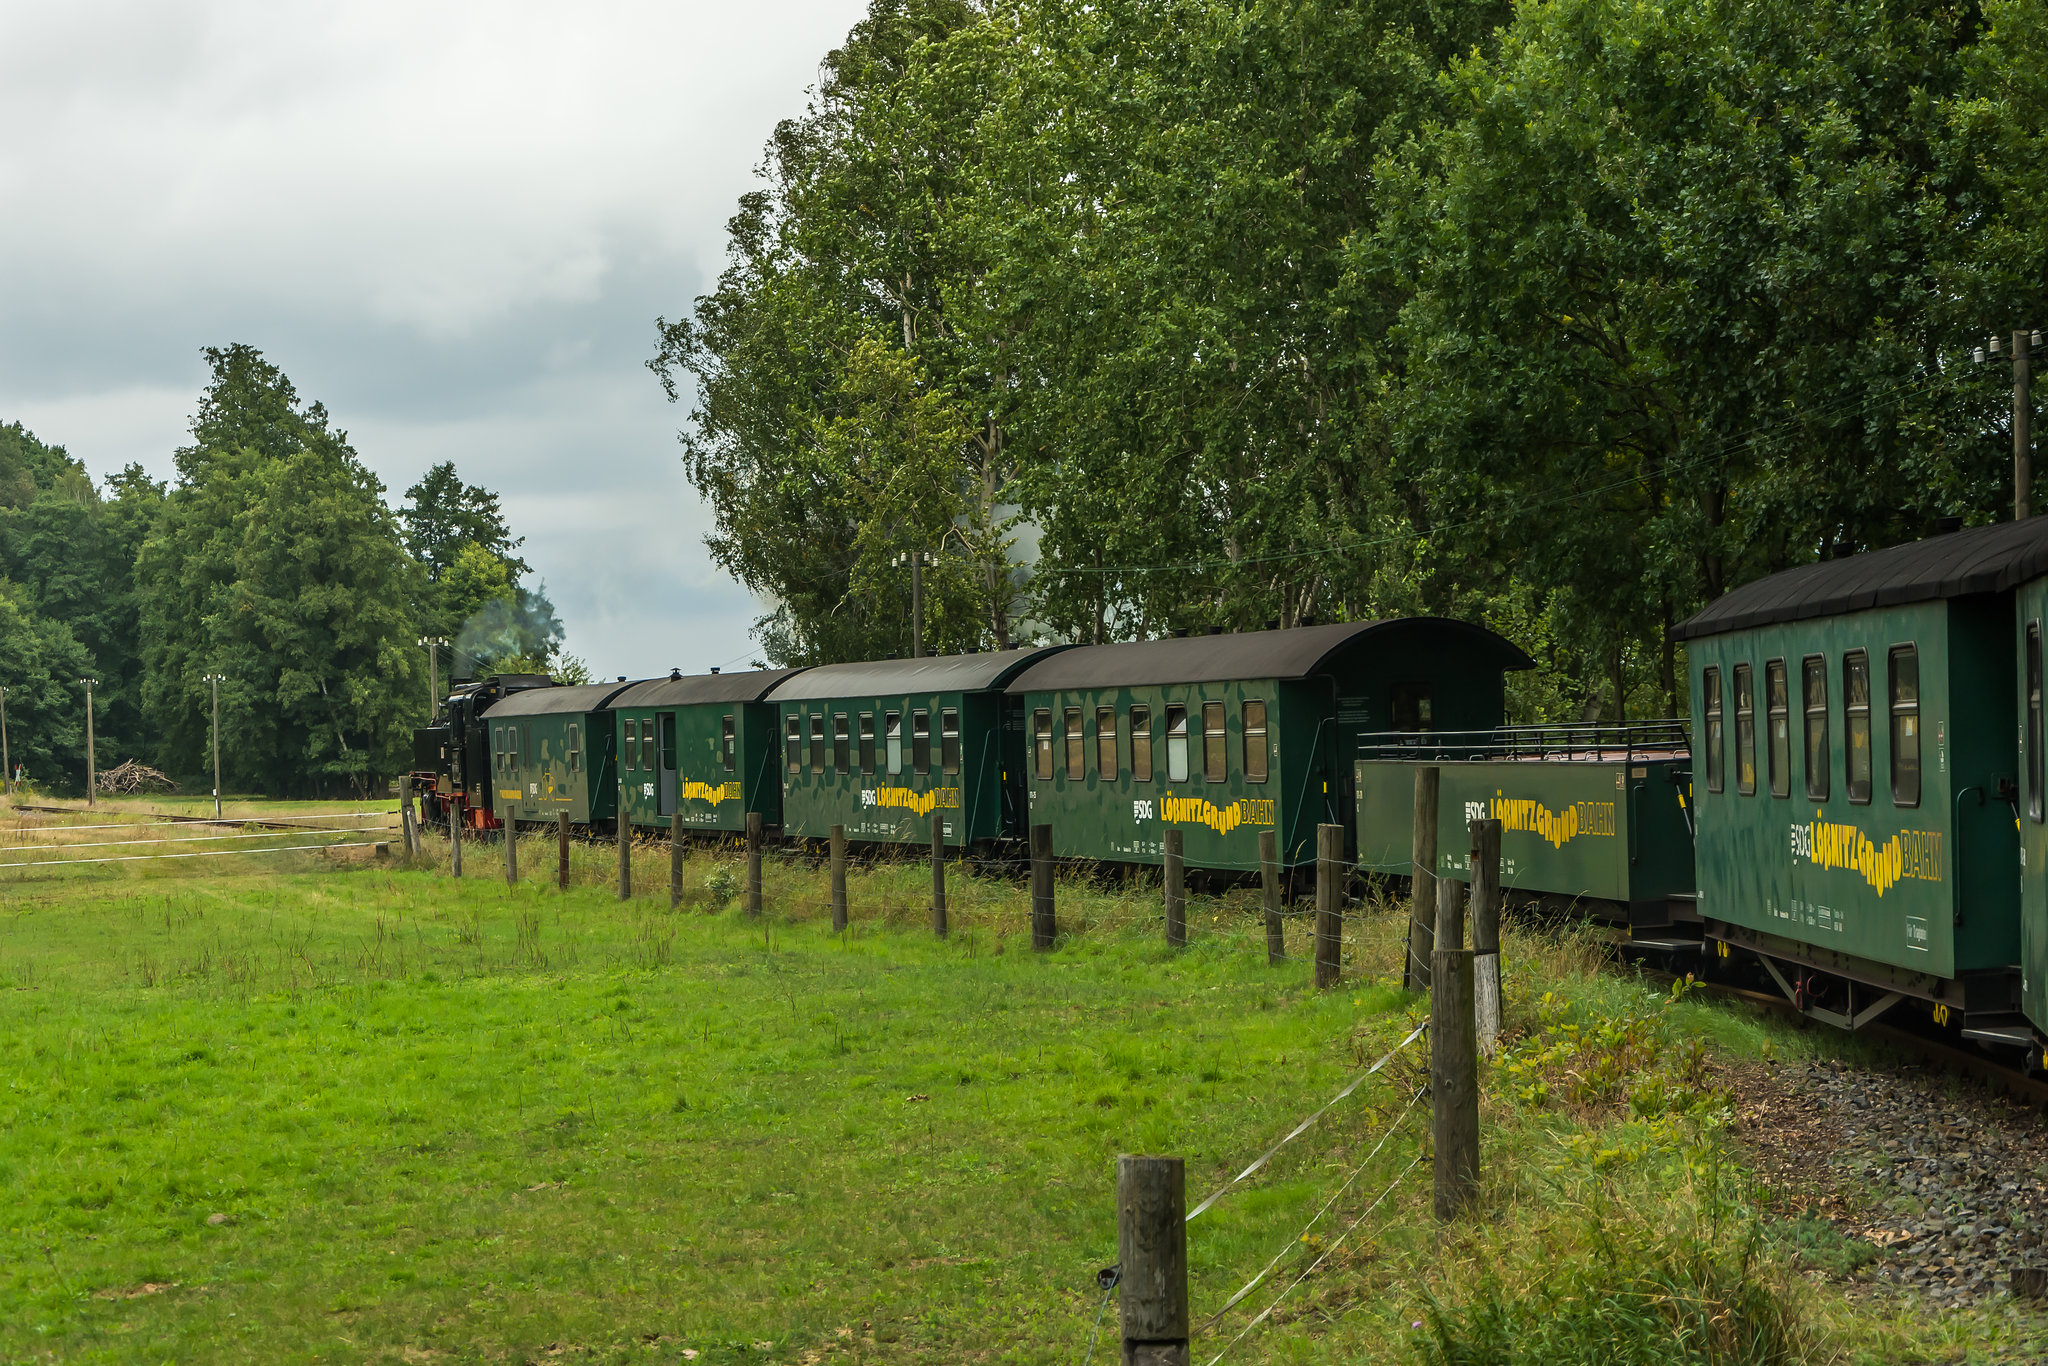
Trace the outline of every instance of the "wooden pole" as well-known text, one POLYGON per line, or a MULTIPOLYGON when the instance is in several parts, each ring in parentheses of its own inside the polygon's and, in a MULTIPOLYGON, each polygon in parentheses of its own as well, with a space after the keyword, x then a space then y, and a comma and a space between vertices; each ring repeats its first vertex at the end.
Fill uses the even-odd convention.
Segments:
POLYGON ((1269 829, 1259 832, 1258 843, 1267 948, 1269 965, 1277 965, 1285 960, 1284 927, 1277 849, 1277 833, 1269 829))
POLYGON ((1439 791, 1439 769, 1430 765, 1415 769, 1411 882, 1411 918, 1402 981, 1405 990, 1428 990, 1436 899, 1435 876, 1438 849, 1437 814, 1439 791))
POLYGON ((409 860, 417 858, 420 852, 418 822, 414 804, 414 780, 409 774, 400 778, 401 807, 400 811, 403 842, 409 860))
POLYGON ((508 888, 516 887, 518 880, 517 855, 517 839, 516 822, 509 814, 503 826, 505 873, 508 888))
POLYGON ((219 674, 209 675, 212 703, 211 743, 213 776, 213 795, 216 819, 222 818, 222 800, 220 770, 219 719, 218 690, 219 674))
POLYGON ((1435 880, 1437 894, 1433 928, 1434 948, 1459 949, 1464 947, 1464 883, 1447 877, 1441 877, 1435 880))
POLYGON ((457 880, 463 876, 462 861, 462 829, 461 808, 451 801, 446 807, 449 826, 451 867, 451 876, 457 880))
POLYGON ((1497 1051, 1501 1020, 1500 931, 1501 890, 1500 886, 1502 822, 1492 819, 1480 819, 1470 822, 1471 845, 1470 860, 1472 936, 1474 959, 1475 1015, 1478 1050, 1491 1059, 1497 1051))
POLYGON ((1054 946, 1057 932, 1054 893, 1054 870, 1052 848, 1052 828, 1049 824, 1031 825, 1029 840, 1032 900, 1033 947, 1037 950, 1051 950, 1054 946))
POLYGON ((683 815, 679 799, 671 820, 670 909, 675 911, 681 903, 685 866, 685 849, 683 815))
POLYGON ((0 787, 4 787, 5 794, 11 797, 14 791, 13 771, 9 754, 4 704, 5 688, 0 686, 0 787))
POLYGON ((1314 979, 1317 989, 1327 989, 1337 985, 1341 974, 1341 917, 1343 826, 1321 823, 1317 829, 1317 874, 1314 979))
POLYGON ((764 822, 761 812, 748 812, 746 819, 747 876, 746 903, 746 914, 755 917, 761 916, 763 908, 763 886, 762 853, 764 822))
POLYGON ((932 891, 930 912, 933 933, 940 938, 948 937, 947 923, 945 875, 944 816, 935 806, 931 816, 931 865, 932 891))
POLYGON ((1472 950, 1438 948, 1433 950, 1430 1028, 1431 1062, 1432 1133, 1434 1148, 1434 1209, 1438 1220, 1452 1220, 1471 1202, 1477 1191, 1479 1160, 1477 1065, 1474 1031, 1472 950))
POLYGON ((617 862, 617 897, 621 902, 631 898, 631 861, 632 833, 630 820, 627 813, 626 788, 621 784, 617 809, 616 830, 617 862))
POLYGON ((1164 833, 1164 891, 1166 940, 1170 947, 1185 947, 1187 940, 1185 913, 1185 871, 1183 853, 1183 832, 1176 827, 1168 827, 1164 833))
POLYGON ((85 679, 86 758, 88 807, 96 806, 95 740, 93 694, 93 687, 97 680, 85 679))
POLYGON ((831 901, 834 933, 842 933, 847 929, 848 917, 846 878, 847 844, 843 825, 835 824, 830 829, 831 901))
POLYGON ((566 891, 569 885, 570 871, 570 821, 567 811, 559 811, 557 821, 557 837, 558 847, 557 874, 558 890, 566 891))
POLYGON ((1118 1157, 1117 1208, 1121 1337, 1123 1366, 1186 1366, 1189 1361, 1189 1310, 1185 1218, 1185 1177, 1183 1159, 1123 1154, 1118 1157))

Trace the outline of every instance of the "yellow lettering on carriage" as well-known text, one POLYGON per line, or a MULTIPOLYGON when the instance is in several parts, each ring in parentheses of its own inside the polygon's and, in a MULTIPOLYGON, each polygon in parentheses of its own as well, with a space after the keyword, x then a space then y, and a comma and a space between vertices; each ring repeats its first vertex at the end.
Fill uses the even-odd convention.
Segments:
POLYGON ((1270 799, 1240 798, 1220 808, 1203 798, 1177 797, 1167 793, 1160 801, 1161 819, 1167 823, 1205 826, 1216 833, 1226 835, 1243 824, 1271 826, 1274 822, 1274 802, 1270 799))
POLYGON ((1941 832, 1900 831, 1879 845, 1855 825, 1826 821, 1818 810, 1813 821, 1792 825, 1792 853, 1795 860, 1802 859, 1822 869, 1855 871, 1880 897, 1901 880, 1943 881, 1944 858, 1941 832))
POLYGON ((1504 830, 1533 833, 1557 848, 1580 836, 1615 836, 1617 832, 1615 803, 1611 802, 1575 802, 1561 811, 1553 812, 1542 803, 1532 799, 1509 799, 1497 792, 1490 805, 1492 818, 1501 821, 1504 830))
POLYGON ((679 795, 684 801, 705 801, 713 805, 742 797, 742 784, 737 780, 730 780, 714 785, 692 780, 683 783, 679 795))
POLYGON ((909 788, 884 786, 872 789, 862 789, 861 797, 863 807, 900 808, 920 816, 928 815, 935 809, 956 810, 960 808, 960 790, 956 787, 939 788, 920 793, 909 788))

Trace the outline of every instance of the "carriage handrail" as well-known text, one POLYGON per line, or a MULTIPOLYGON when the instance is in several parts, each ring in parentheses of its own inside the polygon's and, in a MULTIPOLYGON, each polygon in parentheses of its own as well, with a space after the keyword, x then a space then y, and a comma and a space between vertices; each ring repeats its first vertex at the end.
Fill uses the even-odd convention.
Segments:
POLYGON ((1566 723, 1504 727, 1466 731, 1389 731, 1365 733, 1358 737, 1357 754, 1360 759, 1447 762, 1499 759, 1535 759, 1593 761, 1632 761, 1639 757, 1690 757, 1689 725, 1682 717, 1623 723, 1566 723))

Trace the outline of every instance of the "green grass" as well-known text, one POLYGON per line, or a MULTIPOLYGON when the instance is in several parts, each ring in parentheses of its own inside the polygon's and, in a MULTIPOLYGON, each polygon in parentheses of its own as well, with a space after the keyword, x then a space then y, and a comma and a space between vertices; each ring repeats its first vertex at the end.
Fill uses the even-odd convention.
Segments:
MULTIPOLYGON (((1114 1260, 1113 1158, 1125 1150, 1183 1155, 1191 1200, 1209 1192, 1406 1032, 1422 1006, 1386 984, 1399 953, 1392 914, 1353 923, 1345 988, 1313 993, 1304 960, 1269 968, 1248 895, 1196 900, 1193 947, 1175 954, 1158 942, 1156 886, 1116 892, 1063 881, 1061 948, 1032 952, 1025 891, 1006 880, 954 877, 950 939, 924 930, 926 868, 883 862, 853 877, 854 930, 833 936, 817 868, 771 861, 765 921, 738 912, 730 856, 702 850, 688 862, 683 909, 667 909, 665 849, 640 850, 635 882, 653 894, 622 903, 609 891, 610 850, 578 847, 571 890, 494 880, 499 853, 473 849, 463 882, 440 874, 441 844, 423 869, 364 863, 249 875, 70 874, 0 901, 0 1361, 1079 1361, 1100 1296, 1092 1276, 1114 1260)), ((1425 1160, 1343 1241, 1338 1238, 1422 1151, 1426 1103, 1360 1168, 1418 1082, 1419 1048, 1358 1093, 1189 1230, 1198 1321, 1284 1247, 1277 1276, 1196 1346, 1206 1362, 1282 1287, 1330 1255, 1228 1361, 1413 1360, 1542 1282, 1559 1261, 1594 1266, 1614 1210, 1686 1206, 1718 1138, 1691 1100, 1641 1115, 1635 1094, 1516 1096, 1504 1070, 1489 1082, 1486 1219, 1441 1235, 1428 1216, 1425 1160), (1353 1184, 1303 1243, 1308 1217, 1355 1172, 1353 1184)), ((1680 1076, 1683 1036, 1704 1029, 1731 1051, 1812 1047, 1757 1018, 1593 972, 1586 943, 1515 937, 1510 1007, 1526 1028, 1577 1027, 1583 1054, 1639 1047, 1649 1074, 1680 1076)), ((1862 1343, 1941 1345, 1945 1331, 1906 1312, 1883 1321, 1799 1280, 1765 1248, 1735 1283, 1783 1312, 1791 1340, 1857 1356, 1862 1343)), ((1519 1085, 1561 1078, 1555 1043, 1531 1049, 1519 1085)), ((552 844, 530 840, 524 867, 552 871, 552 844)), ((1744 1226, 1740 1191, 1725 1197, 1730 1237, 1744 1226)), ((1095 1359, 1116 1357, 1114 1307, 1095 1359)))

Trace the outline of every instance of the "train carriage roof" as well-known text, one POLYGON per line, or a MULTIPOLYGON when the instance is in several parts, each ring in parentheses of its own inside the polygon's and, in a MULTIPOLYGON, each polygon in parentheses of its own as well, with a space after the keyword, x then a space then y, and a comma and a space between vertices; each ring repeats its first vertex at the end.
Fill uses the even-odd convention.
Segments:
POLYGON ((661 678, 630 684, 610 701, 610 706, 615 709, 759 701, 777 684, 803 671, 799 669, 771 669, 724 673, 718 672, 661 678))
POLYGON ((1901 545, 1782 571, 1733 590, 1674 628, 1674 639, 1691 640, 1773 624, 1838 615, 1870 609, 2008 590, 2048 573, 2048 517, 1964 529, 1901 545))
POLYGON ((1073 648, 1057 645, 994 652, 823 665, 807 669, 772 688, 767 699, 778 702, 854 697, 865 697, 983 691, 1002 687, 1023 667, 1046 655, 1073 648))
POLYGON ((1527 654, 1487 628, 1438 617, 1411 617, 1223 634, 1210 634, 1078 647, 1032 665, 1009 685, 1009 693, 1257 679, 1295 679, 1321 672, 1333 655, 1369 640, 1397 647, 1402 636, 1435 635, 1492 654, 1502 669, 1522 669, 1534 666, 1527 654))
POLYGON ((594 712, 606 709, 614 697, 635 685, 628 683, 611 682, 599 684, 529 689, 511 695, 490 709, 485 715, 493 720, 505 716, 594 712))

